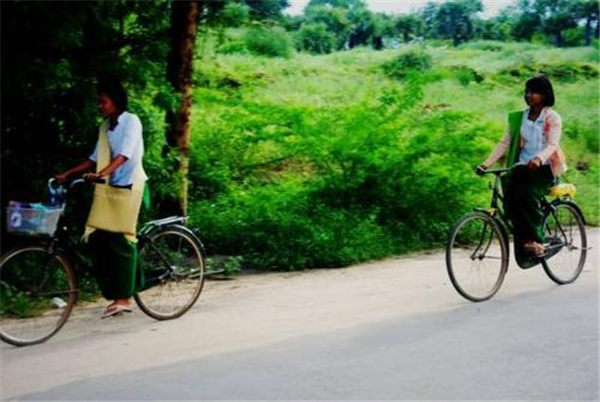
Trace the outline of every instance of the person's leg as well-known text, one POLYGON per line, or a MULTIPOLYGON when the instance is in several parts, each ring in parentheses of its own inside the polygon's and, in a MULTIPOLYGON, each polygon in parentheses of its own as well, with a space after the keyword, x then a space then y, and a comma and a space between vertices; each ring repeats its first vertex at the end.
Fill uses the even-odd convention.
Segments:
POLYGON ((110 261, 106 252, 108 245, 109 233, 102 230, 96 230, 91 233, 88 239, 87 246, 91 258, 93 274, 97 282, 103 297, 112 301, 110 288, 109 273, 110 261))
POLYGON ((131 306, 132 302, 131 297, 144 286, 144 280, 139 265, 139 260, 137 244, 129 242, 123 235, 124 242, 122 248, 122 260, 121 267, 123 290, 122 297, 120 297, 115 300, 115 304, 127 307, 131 306))
POLYGON ((128 307, 131 303, 131 298, 135 293, 139 285, 139 278, 137 266, 137 245, 129 242, 122 233, 111 233, 109 251, 111 263, 109 276, 111 291, 111 295, 116 304, 128 307))
POLYGON ((549 166, 543 166, 538 169, 534 170, 524 167, 520 169, 514 177, 509 190, 507 209, 514 227, 515 243, 524 245, 527 250, 539 254, 543 252, 543 248, 540 244, 544 242, 544 237, 541 228, 541 222, 543 211, 541 210, 540 199, 546 195, 552 185, 553 177, 549 166))
POLYGON ((550 166, 545 165, 531 172, 528 188, 528 196, 527 203, 525 207, 528 234, 532 241, 540 244, 546 241, 541 225, 543 216, 540 200, 548 194, 554 181, 550 166))
POLYGON ((527 192, 529 169, 525 166, 516 166, 506 180, 505 187, 504 200, 505 212, 513 227, 513 232, 515 244, 519 246, 528 241, 527 236, 527 229, 522 209, 524 193, 527 192))

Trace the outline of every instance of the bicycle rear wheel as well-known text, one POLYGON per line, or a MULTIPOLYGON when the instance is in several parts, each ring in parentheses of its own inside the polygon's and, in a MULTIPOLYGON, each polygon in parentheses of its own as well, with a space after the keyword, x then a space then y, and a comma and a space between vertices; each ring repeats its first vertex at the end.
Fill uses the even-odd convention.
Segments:
POLYGON ((205 257, 201 243, 189 229, 178 225, 170 225, 151 235, 144 243, 140 251, 140 262, 147 283, 146 289, 136 295, 135 299, 140 309, 153 318, 160 320, 174 319, 181 316, 193 306, 202 291, 205 274, 205 257))
POLYGON ((8 343, 18 346, 25 346, 43 342, 50 338, 64 325, 72 310, 76 296, 75 280, 70 264, 64 256, 54 253, 49 253, 46 247, 33 246, 13 250, 3 256, 0 265, 0 339, 8 343))
POLYGON ((571 203, 565 202, 553 203, 554 211, 549 211, 544 217, 542 226, 548 243, 547 255, 542 261, 543 268, 547 275, 555 282, 559 284, 566 284, 574 282, 580 274, 585 263, 587 251, 587 239, 583 219, 580 213, 571 203))
POLYGON ((490 216, 484 213, 475 212, 464 215, 457 223, 449 235, 446 251, 446 262, 448 274, 453 285, 460 295, 471 301, 476 302, 487 300, 493 296, 500 288, 506 273, 509 261, 507 240, 499 226, 490 216))

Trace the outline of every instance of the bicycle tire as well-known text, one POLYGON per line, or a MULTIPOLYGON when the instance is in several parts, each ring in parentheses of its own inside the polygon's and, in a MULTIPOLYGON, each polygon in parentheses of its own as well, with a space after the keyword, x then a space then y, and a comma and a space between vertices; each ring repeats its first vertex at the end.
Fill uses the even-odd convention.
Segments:
POLYGON ((74 306, 77 293, 74 274, 69 261, 65 256, 59 253, 49 253, 48 247, 36 246, 30 246, 11 250, 3 256, 0 263, 0 340, 16 346, 26 346, 45 342, 59 331, 67 320, 74 306))
POLYGON ((466 299, 473 302, 481 302, 489 299, 497 293, 501 286, 507 271, 509 261, 508 246, 508 241, 502 229, 494 218, 483 212, 471 212, 460 218, 449 233, 446 248, 446 262, 447 270, 451 283, 458 293, 466 299), (475 278, 476 283, 482 283, 486 276, 492 278, 484 287, 483 291, 477 291, 467 283, 471 279, 475 278), (486 259, 499 261, 498 267, 494 269, 480 269, 486 259), (472 228, 464 229, 473 222, 472 228), (467 264, 470 264, 470 268, 466 268, 467 264))
POLYGON ((549 210, 544 214, 542 226, 546 238, 549 243, 548 256, 542 259, 542 265, 545 272, 551 280, 560 285, 572 283, 579 277, 585 263, 587 252, 587 237, 583 217, 575 203, 568 201, 559 201, 552 203, 553 210, 549 210))
POLYGON ((195 303, 202 292, 205 276, 205 254, 202 244, 192 231, 181 225, 168 225, 155 232, 150 234, 140 249, 140 263, 147 281, 153 280, 157 282, 134 296, 136 303, 144 313, 157 320, 166 320, 178 318, 189 310, 195 303), (177 251, 173 250, 175 246, 179 247, 177 251), (171 269, 170 273, 166 273, 166 269, 171 269))

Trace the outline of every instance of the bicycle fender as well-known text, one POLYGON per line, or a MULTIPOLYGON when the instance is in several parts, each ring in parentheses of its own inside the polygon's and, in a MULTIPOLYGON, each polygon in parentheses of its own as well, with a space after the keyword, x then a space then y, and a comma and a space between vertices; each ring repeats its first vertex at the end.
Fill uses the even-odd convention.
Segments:
POLYGON ((199 237, 194 232, 194 231, 185 226, 177 224, 170 224, 172 225, 164 226, 163 229, 168 228, 176 228, 190 235, 191 238, 196 241, 203 255, 206 256, 206 251, 204 246, 202 242, 199 237))
POLYGON ((578 212, 582 219, 584 226, 588 224, 587 223, 584 215, 581 209, 580 208, 574 201, 561 199, 555 199, 550 203, 552 207, 555 207, 560 204, 566 204, 570 206, 578 212))

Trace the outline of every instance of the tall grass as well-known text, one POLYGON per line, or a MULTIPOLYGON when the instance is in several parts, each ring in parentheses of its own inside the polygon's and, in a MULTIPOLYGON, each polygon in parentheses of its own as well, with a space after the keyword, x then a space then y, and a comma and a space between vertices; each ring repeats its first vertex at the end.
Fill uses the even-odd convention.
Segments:
MULTIPOLYGON (((421 248, 441 246, 452 222, 475 205, 486 205, 489 195, 485 180, 475 177, 473 167, 485 158, 503 133, 507 111, 523 108, 523 79, 505 74, 506 69, 520 68, 525 60, 554 67, 569 63, 587 63, 596 68, 593 48, 557 49, 536 45, 490 42, 478 42, 457 48, 410 46, 400 51, 360 49, 320 56, 299 53, 288 59, 207 52, 196 63, 191 161, 191 218, 215 253, 244 256, 244 266, 262 269, 292 269, 342 265, 421 248), (411 49, 431 57, 431 70, 404 75, 386 74, 385 65, 411 49)), ((598 177, 598 77, 580 76, 554 80, 558 110, 564 121, 563 145, 571 168, 566 177, 579 187, 578 200, 589 222, 599 224, 598 177)))

